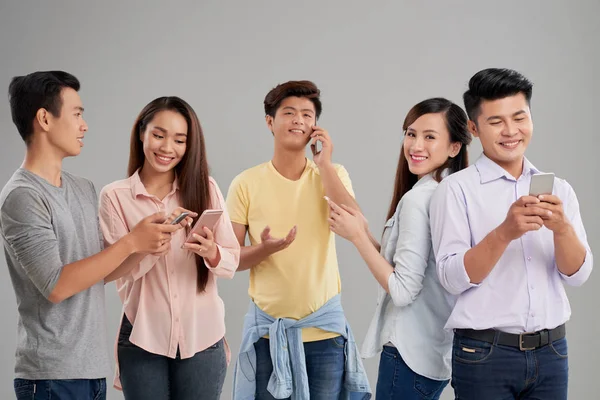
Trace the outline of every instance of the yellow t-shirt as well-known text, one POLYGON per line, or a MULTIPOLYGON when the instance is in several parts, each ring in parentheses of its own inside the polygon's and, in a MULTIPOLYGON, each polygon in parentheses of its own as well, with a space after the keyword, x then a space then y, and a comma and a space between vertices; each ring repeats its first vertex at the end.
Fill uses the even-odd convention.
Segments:
MULTIPOLYGON (((316 311, 334 296, 340 293, 341 285, 335 246, 335 236, 330 230, 327 220, 329 212, 319 170, 313 161, 308 160, 300 180, 294 181, 285 178, 276 170, 271 161, 258 165, 243 172, 232 181, 227 198, 228 211, 232 222, 248 226, 250 243, 254 245, 261 242, 260 236, 265 227, 270 226, 272 237, 283 238, 296 224, 297 232, 294 242, 287 248, 270 256, 250 270, 249 295, 259 308, 275 318, 285 318, 300 319, 316 311)), ((307 342, 327 339, 340 335, 313 328, 303 329, 303 341, 307 342)), ((348 192, 354 196, 349 175, 343 166, 335 164, 337 173, 348 192)))

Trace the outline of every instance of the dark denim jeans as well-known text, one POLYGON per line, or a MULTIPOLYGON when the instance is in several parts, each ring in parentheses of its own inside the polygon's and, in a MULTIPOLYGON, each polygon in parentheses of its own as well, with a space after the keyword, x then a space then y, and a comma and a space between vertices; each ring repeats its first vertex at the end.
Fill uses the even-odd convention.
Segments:
MULTIPOLYGON (((335 338, 312 342, 304 342, 304 347, 311 400, 338 400, 342 389, 345 364, 345 338, 340 336, 335 338)), ((256 380, 256 400, 273 400, 274 398, 267 390, 268 381, 273 370, 269 346, 269 340, 261 338, 255 345, 257 363, 256 380)))
POLYGON ((453 350, 453 365, 452 386, 455 392, 455 398, 462 400, 506 400, 510 399, 527 400, 539 399, 544 400, 566 400, 568 385, 568 351, 566 338, 557 340, 550 344, 534 350, 522 351, 517 348, 484 342, 468 338, 455 334, 453 350))
POLYGON ((17 400, 53 400, 57 399, 62 400, 106 400, 106 378, 94 379, 89 380, 85 379, 63 380, 36 380, 14 379, 14 388, 17 400))
POLYGON ((220 398, 227 368, 224 338, 212 346, 187 359, 181 359, 178 351, 175 359, 151 353, 133 344, 129 340, 131 326, 125 319, 120 334, 117 349, 121 383, 126 400, 167 400, 171 399, 184 400, 219 400, 220 398))
POLYGON ((376 393, 376 400, 437 400, 449 382, 449 380, 440 381, 427 378, 416 373, 408 367, 395 347, 384 346, 380 360, 376 393))

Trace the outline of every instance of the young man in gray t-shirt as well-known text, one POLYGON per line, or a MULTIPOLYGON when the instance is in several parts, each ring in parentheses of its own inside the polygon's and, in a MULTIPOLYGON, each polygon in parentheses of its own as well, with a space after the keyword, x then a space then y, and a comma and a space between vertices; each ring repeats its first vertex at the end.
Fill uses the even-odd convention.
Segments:
POLYGON ((10 103, 13 121, 26 145, 25 160, 0 193, 0 226, 7 264, 15 292, 19 312, 14 386, 17 399, 31 399, 43 393, 49 398, 81 400, 106 398, 106 378, 110 372, 105 323, 104 284, 118 278, 133 268, 144 254, 162 254, 169 250, 171 234, 182 226, 164 224, 165 216, 158 213, 144 219, 117 243, 104 250, 98 222, 96 190, 90 181, 62 171, 62 159, 80 154, 87 125, 82 116, 83 108, 78 92, 80 84, 74 76, 61 71, 39 72, 13 78, 9 88, 10 103))

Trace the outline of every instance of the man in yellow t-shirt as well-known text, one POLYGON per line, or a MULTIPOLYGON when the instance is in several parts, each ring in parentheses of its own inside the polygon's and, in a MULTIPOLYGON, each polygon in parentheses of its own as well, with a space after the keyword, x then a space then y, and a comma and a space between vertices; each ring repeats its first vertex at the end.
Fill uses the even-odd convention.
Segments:
MULTIPOLYGON (((274 154, 272 160, 244 171, 233 180, 227 198, 227 207, 238 239, 242 247, 239 271, 250 269, 249 295, 258 308, 274 318, 302 319, 318 310, 341 290, 334 235, 329 228, 329 207, 324 195, 339 204, 357 207, 349 176, 344 167, 331 162, 333 145, 327 131, 316 125, 322 109, 318 88, 311 81, 292 81, 279 85, 269 92, 264 101, 267 126, 274 136, 274 154), (305 149, 310 142, 314 160, 306 159, 305 149), (250 237, 250 246, 244 246, 246 234, 250 237)), ((331 394, 332 398, 341 390, 344 368, 344 338, 338 334, 315 328, 303 328, 302 333, 311 398, 321 398, 323 391, 331 394)), ((267 388, 272 369, 268 338, 261 338, 255 343, 256 355, 256 399, 273 399, 267 388)))

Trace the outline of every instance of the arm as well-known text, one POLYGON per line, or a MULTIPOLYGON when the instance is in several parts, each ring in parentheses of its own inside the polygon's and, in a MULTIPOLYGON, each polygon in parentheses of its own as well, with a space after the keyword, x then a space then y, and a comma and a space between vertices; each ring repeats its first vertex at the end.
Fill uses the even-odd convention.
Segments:
POLYGON ((95 255, 63 266, 59 252, 57 240, 48 210, 42 198, 33 190, 20 187, 7 197, 0 214, 0 223, 4 238, 13 251, 27 275, 44 296, 55 304, 89 288, 106 277, 134 252, 147 249, 148 245, 142 247, 143 241, 151 238, 138 235, 127 235, 112 246, 95 255))
POLYGON ((432 244, 436 259, 438 276, 441 284, 451 294, 458 295, 472 287, 478 286, 471 281, 464 265, 464 258, 467 251, 471 249, 471 233, 464 198, 454 186, 450 186, 448 180, 443 180, 439 185, 432 196, 430 207, 430 224, 432 244))
POLYGON ((422 197, 416 198, 408 196, 403 199, 403 204, 394 222, 398 225, 398 235, 393 260, 394 267, 380 254, 370 241, 367 233, 360 226, 358 212, 347 207, 342 210, 332 203, 332 229, 337 233, 345 237, 351 237, 353 243, 367 264, 371 272, 378 282, 391 297, 396 306, 403 307, 412 303, 421 291, 431 249, 431 239, 429 226, 428 201, 422 197))
POLYGON ((245 246, 245 239, 247 231, 247 226, 237 223, 232 223, 233 229, 236 237, 240 246, 240 261, 238 271, 243 271, 251 269, 253 267, 269 256, 262 244, 253 245, 249 246, 245 246))
POLYGON ((349 176, 344 167, 339 167, 340 171, 338 172, 333 164, 329 163, 324 163, 319 166, 319 170, 326 195, 335 203, 341 205, 345 205, 351 208, 359 210, 359 207, 353 196, 348 189, 351 185, 349 176), (344 184, 340 176, 341 175, 346 180, 346 184, 344 184))
MULTIPOLYGON (((129 233, 129 229, 121 212, 117 211, 112 199, 113 193, 109 193, 103 189, 100 195, 99 216, 99 222, 104 240, 105 247, 109 248, 129 233)), ((140 278, 153 268, 159 258, 159 255, 143 254, 132 254, 123 261, 118 267, 105 277, 105 284, 127 276, 135 280, 140 278)))
POLYGON ((588 279, 593 267, 593 258, 581 217, 577 198, 574 191, 569 185, 568 200, 563 204, 558 196, 539 196, 541 201, 540 206, 552 212, 550 216, 544 218, 544 226, 553 231, 556 267, 566 283, 573 286, 580 286, 588 279))

